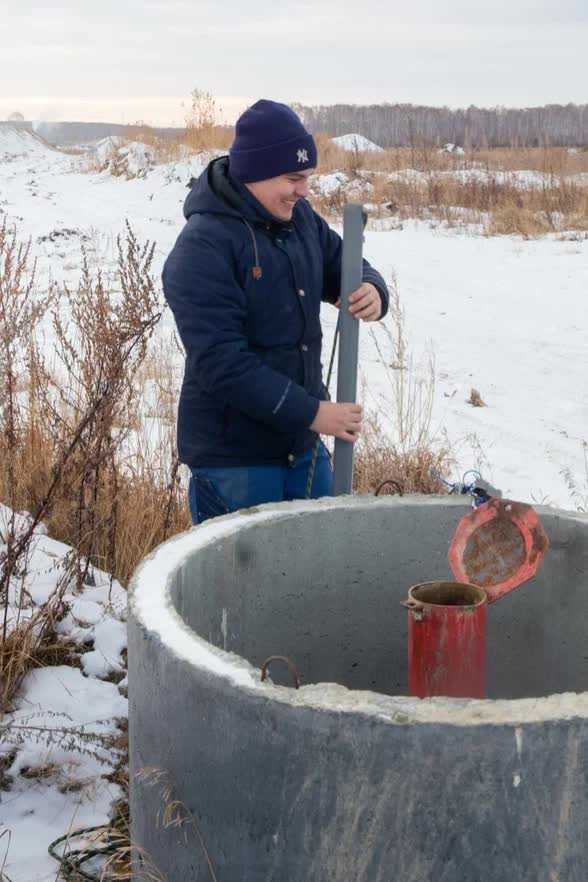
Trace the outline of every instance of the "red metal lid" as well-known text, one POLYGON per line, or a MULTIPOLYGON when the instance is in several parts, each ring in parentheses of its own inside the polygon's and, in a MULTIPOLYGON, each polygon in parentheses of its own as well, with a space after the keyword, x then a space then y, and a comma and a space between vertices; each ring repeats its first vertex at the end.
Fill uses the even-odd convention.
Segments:
POLYGON ((449 563, 456 580, 470 583, 485 588, 490 604, 529 579, 533 577, 549 545, 549 541, 536 512, 530 505, 506 499, 492 498, 463 517, 459 522, 448 553, 449 563))

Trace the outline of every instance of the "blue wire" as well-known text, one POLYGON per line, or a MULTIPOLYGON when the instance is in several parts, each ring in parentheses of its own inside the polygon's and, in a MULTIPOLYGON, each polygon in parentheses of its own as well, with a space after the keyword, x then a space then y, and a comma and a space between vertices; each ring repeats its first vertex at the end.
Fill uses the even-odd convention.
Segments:
POLYGON ((475 492, 476 488, 476 480, 470 483, 466 483, 466 477, 473 474, 479 482, 483 478, 478 470, 471 469, 464 472, 461 482, 451 482, 447 480, 437 471, 433 469, 431 475, 441 481, 449 490, 450 494, 473 495, 472 504, 475 509, 489 500, 490 496, 484 491, 475 492))

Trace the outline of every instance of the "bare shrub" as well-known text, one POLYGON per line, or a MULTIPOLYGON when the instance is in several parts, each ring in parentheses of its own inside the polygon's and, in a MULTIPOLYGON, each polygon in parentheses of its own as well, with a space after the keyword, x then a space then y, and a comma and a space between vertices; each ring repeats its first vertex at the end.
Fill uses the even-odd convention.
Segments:
POLYGON ((16 509, 19 501, 17 489, 22 480, 23 448, 28 446, 30 421, 22 403, 24 383, 31 367, 38 363, 40 357, 33 337, 52 301, 52 292, 37 297, 35 287, 35 267, 30 260, 30 243, 19 243, 15 231, 9 231, 5 220, 0 230, 0 461, 2 496, 9 508, 0 533, 0 601, 2 613, 0 636, 0 713, 7 709, 28 670, 34 665, 37 654, 54 636, 53 624, 60 608, 61 598, 59 591, 49 602, 44 613, 31 616, 21 615, 27 603, 23 588, 36 522, 33 518, 27 526, 17 520, 16 509))
POLYGON ((438 476, 448 473, 452 460, 450 448, 433 442, 402 450, 382 428, 376 415, 371 413, 365 421, 361 439, 357 443, 357 450, 354 461, 354 484, 353 488, 355 493, 374 493, 381 487, 381 495, 399 493, 442 494, 448 491, 438 476))
POLYGON ((13 510, 16 502, 16 485, 19 474, 19 454, 24 442, 28 423, 21 402, 21 394, 29 373, 38 378, 37 367, 41 360, 35 341, 36 330, 54 301, 54 292, 38 296, 36 289, 35 264, 31 264, 31 242, 19 243, 15 230, 9 230, 5 218, 0 232, 0 451, 5 478, 2 496, 13 510))
POLYGON ((477 389, 472 387, 469 395, 468 403, 475 407, 483 407, 487 406, 480 393, 477 389))
POLYGON ((212 149, 224 149, 229 147, 232 140, 232 127, 224 126, 218 123, 220 111, 217 101, 211 93, 200 89, 196 88, 192 91, 190 106, 186 114, 186 130, 182 141, 195 152, 212 149))
MULTIPOLYGON (((384 481, 391 481, 404 493, 438 493, 447 492, 439 476, 448 472, 452 463, 451 449, 445 438, 441 440, 433 436, 431 425, 435 385, 435 368, 432 356, 428 357, 423 373, 422 366, 416 364, 409 349, 404 330, 404 315, 395 279, 390 283, 390 313, 393 331, 385 326, 391 355, 385 355, 375 334, 371 331, 373 342, 388 379, 390 394, 390 412, 384 415, 393 425, 392 429, 383 429, 380 415, 374 413, 368 414, 364 421, 364 428, 356 446, 354 473, 354 491, 362 493, 375 492, 384 481)), ((392 485, 382 492, 396 492, 392 485)))
POLYGON ((57 369, 50 373, 37 349, 30 360, 26 388, 28 392, 27 407, 21 409, 20 422, 28 430, 21 432, 20 443, 8 448, 0 488, 13 509, 17 506, 34 511, 36 523, 43 517, 48 519, 54 534, 73 545, 83 563, 78 574, 78 587, 83 580, 91 559, 104 561, 104 545, 113 546, 117 501, 113 492, 118 464, 116 454, 128 431, 129 415, 137 398, 131 378, 145 356, 147 343, 160 314, 157 298, 149 273, 153 249, 146 246, 141 249, 129 227, 125 243, 118 241, 120 294, 106 289, 100 276, 92 278, 85 259, 82 279, 76 292, 65 289, 61 310, 54 306, 53 320, 57 369), (108 517, 100 517, 103 495, 108 497, 108 517), (28 480, 27 459, 35 468, 35 483, 28 480), (20 480, 15 479, 14 461, 20 465, 20 480), (40 448, 44 455, 35 457, 40 448))
POLYGON ((55 640, 53 624, 60 613, 65 581, 46 604, 31 612, 25 588, 28 562, 38 526, 43 519, 53 536, 75 547, 67 579, 80 589, 93 562, 125 582, 142 557, 164 538, 190 524, 173 445, 173 426, 169 421, 157 445, 142 443, 139 414, 144 390, 137 380, 146 361, 149 341, 161 314, 160 300, 151 276, 153 245, 140 245, 128 226, 125 237, 118 239, 118 286, 107 285, 99 273, 91 273, 86 260, 78 289, 44 293, 37 290, 29 243, 24 245, 4 225, 0 233, 0 500, 10 507, 0 541, 0 602, 3 615, 0 649, 0 699, 6 708, 28 669, 47 660, 55 640), (55 364, 48 365, 38 340, 40 325, 47 326, 52 316, 55 364), (16 517, 20 509, 31 513, 29 518, 16 517))
POLYGON ((43 403, 49 418, 46 425, 56 449, 62 448, 69 438, 77 437, 76 445, 61 473, 60 497, 51 508, 51 527, 55 534, 65 538, 77 549, 85 563, 77 576, 80 588, 91 559, 103 565, 116 558, 117 522, 120 508, 117 490, 120 474, 119 453, 134 425, 136 416, 137 392, 133 379, 146 354, 148 342, 161 313, 158 297, 150 273, 154 246, 141 246, 128 226, 126 240, 117 239, 120 292, 107 289, 100 274, 93 276, 84 257, 82 278, 76 292, 65 289, 66 319, 56 309, 53 320, 58 366, 58 395, 46 394, 43 403))

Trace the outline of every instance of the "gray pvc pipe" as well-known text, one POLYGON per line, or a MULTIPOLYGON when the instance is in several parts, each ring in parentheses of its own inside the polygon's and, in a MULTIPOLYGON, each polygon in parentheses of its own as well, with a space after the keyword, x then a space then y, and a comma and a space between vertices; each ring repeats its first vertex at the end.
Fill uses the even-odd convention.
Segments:
MULTIPOLYGON (((344 209, 342 264, 340 299, 338 376, 337 385, 337 402, 355 402, 357 391, 357 376, 359 321, 348 313, 349 295, 360 286, 362 279, 362 259, 364 216, 363 205, 349 202, 344 209)), ((332 496, 350 494, 352 490, 353 464, 353 444, 336 437, 334 452, 334 471, 332 496)))

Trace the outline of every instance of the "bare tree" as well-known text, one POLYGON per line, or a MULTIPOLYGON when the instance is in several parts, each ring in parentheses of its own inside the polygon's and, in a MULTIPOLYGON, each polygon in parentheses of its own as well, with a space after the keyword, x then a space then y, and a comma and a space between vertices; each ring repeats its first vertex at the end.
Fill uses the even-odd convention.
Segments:
POLYGON ((447 107, 430 107, 417 105, 384 103, 377 105, 326 105, 316 106, 294 105, 310 130, 328 132, 334 136, 352 132, 361 134, 383 147, 410 147, 414 149, 416 144, 438 145, 450 142, 465 147, 505 147, 588 146, 588 104, 580 105, 573 104, 514 109, 501 107, 481 108, 474 106, 453 110, 447 107))

